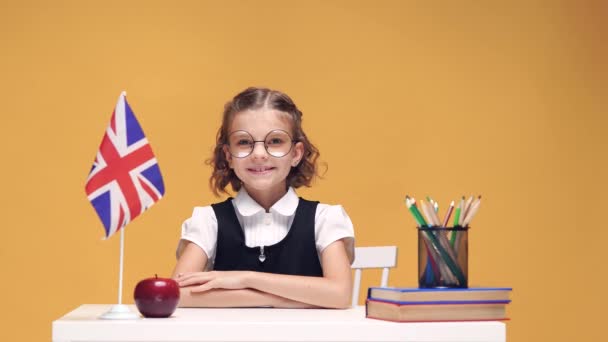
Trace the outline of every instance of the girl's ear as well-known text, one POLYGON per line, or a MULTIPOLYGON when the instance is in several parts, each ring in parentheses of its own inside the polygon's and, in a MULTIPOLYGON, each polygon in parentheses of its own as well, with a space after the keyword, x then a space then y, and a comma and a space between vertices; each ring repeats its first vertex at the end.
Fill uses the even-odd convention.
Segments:
POLYGON ((291 167, 295 167, 299 164, 303 157, 304 153, 304 144, 301 142, 297 142, 294 147, 294 154, 292 160, 291 167))
POLYGON ((225 153, 225 158, 229 165, 229 168, 233 169, 232 161, 232 157, 228 149, 228 147, 227 145, 223 145, 222 148, 224 155, 225 153))

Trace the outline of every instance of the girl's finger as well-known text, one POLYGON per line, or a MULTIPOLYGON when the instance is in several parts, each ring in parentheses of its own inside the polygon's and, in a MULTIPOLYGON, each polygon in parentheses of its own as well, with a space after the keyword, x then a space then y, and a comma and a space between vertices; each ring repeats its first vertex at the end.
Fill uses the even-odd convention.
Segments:
POLYGON ((214 288, 212 282, 208 282, 204 284, 193 288, 191 289, 191 293, 197 293, 204 292, 210 290, 214 288))
POLYGON ((183 287, 184 286, 199 284, 203 284, 206 283, 211 280, 207 277, 206 277, 200 276, 202 277, 194 277, 178 281, 178 284, 183 287))
POLYGON ((216 272, 184 272, 186 273, 181 273, 179 274, 177 279, 179 280, 183 280, 188 279, 194 277, 204 276, 208 277, 212 277, 215 273, 216 272))
POLYGON ((180 281, 178 283, 181 287, 205 283, 205 281, 198 281, 194 279, 190 279, 186 280, 180 281))
POLYGON ((183 280, 183 279, 187 279, 193 277, 197 275, 202 272, 190 272, 186 273, 182 273, 178 274, 178 279, 183 280))

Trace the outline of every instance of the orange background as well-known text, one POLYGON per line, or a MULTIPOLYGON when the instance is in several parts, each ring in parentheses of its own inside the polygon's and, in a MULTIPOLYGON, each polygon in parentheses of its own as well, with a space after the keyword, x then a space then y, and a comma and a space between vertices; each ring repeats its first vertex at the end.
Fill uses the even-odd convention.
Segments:
MULTIPOLYGON (((210 153, 224 102, 249 85, 267 86, 288 92, 304 112, 304 127, 329 167, 324 179, 299 194, 308 198, 344 205, 355 225, 358 246, 398 245, 399 265, 390 275, 391 286, 416 286, 416 231, 403 203, 405 193, 420 198, 431 194, 443 207, 461 195, 482 194, 484 200, 470 232, 470 285, 514 287, 513 302, 509 307, 508 341, 548 341, 589 340, 602 333, 607 235, 602 211, 607 205, 608 146, 606 109, 608 9, 604 2, 566 1, 487 3, 483 2, 319 1, 300 2, 208 1, 1 2, 0 7, 0 94, 2 102, 0 145, 3 230, 1 248, 3 306, 0 340, 50 340, 51 322, 83 303, 116 303, 119 237, 102 242, 103 228, 84 193, 84 183, 119 93, 124 90, 159 160, 167 190, 166 197, 126 228, 124 298, 132 304, 132 290, 138 280, 156 274, 169 276, 182 221, 190 215, 193 206, 217 201, 206 186, 210 171, 203 163, 210 153)), ((365 273, 363 287, 378 284, 380 272, 365 273)))

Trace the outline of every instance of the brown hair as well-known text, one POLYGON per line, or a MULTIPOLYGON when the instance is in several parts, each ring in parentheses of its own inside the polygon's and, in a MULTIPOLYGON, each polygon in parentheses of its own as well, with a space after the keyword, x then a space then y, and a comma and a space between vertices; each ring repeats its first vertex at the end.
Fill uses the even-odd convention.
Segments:
POLYGON ((265 88, 250 87, 239 93, 230 101, 225 104, 223 115, 222 124, 217 133, 215 146, 212 157, 206 160, 206 164, 210 165, 214 168, 209 181, 210 188, 215 195, 219 196, 221 192, 228 194, 226 187, 230 184, 235 192, 240 190, 242 183, 230 167, 222 147, 227 143, 228 131, 234 117, 238 113, 248 110, 253 110, 265 107, 283 112, 289 115, 292 121, 293 137, 294 141, 302 142, 304 146, 304 152, 303 157, 299 164, 291 169, 286 179, 287 186, 297 188, 301 186, 310 187, 312 181, 315 176, 319 177, 317 167, 317 160, 320 154, 318 150, 308 139, 302 128, 302 113, 288 95, 276 90, 265 88))

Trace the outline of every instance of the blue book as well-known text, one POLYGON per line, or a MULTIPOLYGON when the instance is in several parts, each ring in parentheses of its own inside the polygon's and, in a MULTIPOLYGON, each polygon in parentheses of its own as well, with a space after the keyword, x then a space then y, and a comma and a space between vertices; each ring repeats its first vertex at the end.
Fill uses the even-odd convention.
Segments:
POLYGON ((510 301, 510 294, 513 288, 499 287, 481 287, 459 288, 405 288, 383 287, 370 287, 368 290, 368 300, 386 302, 401 305, 440 304, 508 304, 510 301))

